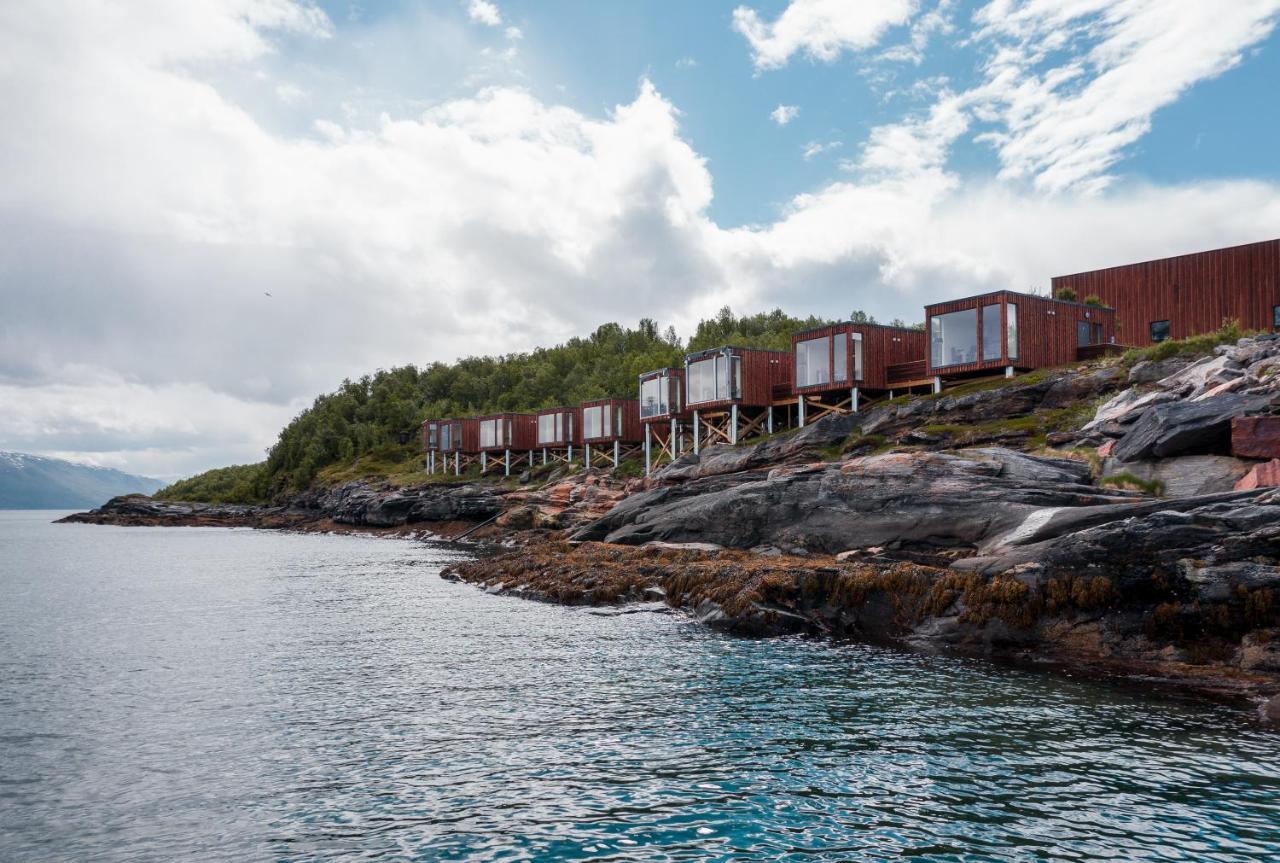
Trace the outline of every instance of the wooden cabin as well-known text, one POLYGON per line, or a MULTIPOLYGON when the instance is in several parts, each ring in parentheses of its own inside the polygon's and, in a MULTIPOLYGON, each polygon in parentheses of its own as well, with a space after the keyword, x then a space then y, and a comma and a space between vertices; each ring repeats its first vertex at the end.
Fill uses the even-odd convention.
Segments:
POLYGON ((939 380, 966 377, 999 371, 1011 376, 1015 371, 1060 365, 1100 353, 1096 349, 1115 344, 1115 310, 1010 291, 998 291, 926 306, 926 330, 929 340, 926 362, 926 374, 939 380))
MULTIPOLYGON (((923 361, 928 341, 923 330, 867 323, 844 322, 794 333, 792 338, 795 377, 791 390, 797 404, 799 425, 829 413, 843 414, 857 411, 865 396, 887 393, 896 388, 889 378, 889 368, 923 361)), ((916 378, 925 378, 922 362, 916 378)), ((905 381, 899 381, 896 389, 908 389, 905 381)))
POLYGON ((1054 297, 1069 289, 1079 301, 1094 296, 1117 311, 1117 339, 1127 345, 1147 345, 1168 339, 1178 339, 1218 330, 1226 320, 1235 320, 1246 330, 1280 330, 1280 239, 1054 277, 1051 283, 1054 297))
POLYGON ((483 416, 477 418, 478 432, 478 443, 482 474, 491 469, 491 462, 500 462, 506 475, 510 474, 511 468, 525 462, 529 467, 533 467, 533 452, 536 446, 537 434, 537 418, 535 414, 508 412, 483 416), (501 459, 489 458, 501 454, 501 459))
POLYGON ((427 469, 429 473, 450 472, 460 474, 475 460, 478 453, 478 423, 475 418, 465 419, 429 420, 423 423, 423 443, 427 456, 427 469))
POLYGON ((613 398, 583 402, 581 406, 582 439, 586 467, 591 468, 593 455, 599 456, 610 462, 615 469, 622 459, 637 452, 644 435, 640 422, 640 403, 637 399, 613 398))
POLYGON ((685 359, 686 405, 692 414, 694 451, 699 452, 702 446, 717 442, 733 444, 753 433, 773 432, 775 406, 790 407, 793 360, 792 352, 725 346, 688 354, 685 359))
POLYGON ((582 443, 581 422, 581 412, 579 408, 565 407, 553 407, 538 411, 536 417, 536 446, 540 450, 543 464, 555 461, 567 463, 573 460, 575 447, 580 448, 582 443))
POLYGON ((689 412, 685 403, 685 383, 684 370, 680 368, 662 368, 639 375, 639 414, 644 436, 645 466, 646 476, 654 467, 679 457, 684 449, 689 412))

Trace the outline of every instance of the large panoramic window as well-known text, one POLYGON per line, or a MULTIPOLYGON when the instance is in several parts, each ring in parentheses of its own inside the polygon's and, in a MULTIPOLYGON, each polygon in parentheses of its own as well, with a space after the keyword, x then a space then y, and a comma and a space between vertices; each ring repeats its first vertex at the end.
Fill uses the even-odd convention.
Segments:
POLYGON ((981 317, 982 339, 982 360, 1000 360, 1002 355, 1001 348, 1001 308, 999 304, 987 304, 982 307, 981 317))
POLYGON ((1170 322, 1166 320, 1150 322, 1150 337, 1152 342, 1160 342, 1170 339, 1170 322))
POLYGON ((688 403, 692 405, 717 400, 717 364, 722 362, 722 358, 717 355, 689 364, 687 373, 688 387, 688 403))
POLYGON ((640 386, 640 415, 642 419, 667 415, 670 411, 670 377, 666 375, 661 375, 644 380, 640 386))
POLYGON ((1018 358, 1018 306, 1014 303, 1006 303, 1006 360, 1012 360, 1018 358))
POLYGON ((606 406, 596 406, 583 408, 584 438, 592 439, 612 436, 611 419, 611 413, 606 406))
POLYGON ((500 420, 496 419, 482 420, 479 425, 480 437, 480 448, 492 448, 501 445, 500 436, 500 420))
POLYGON ((978 358, 978 337, 977 326, 978 310, 973 308, 931 317, 931 364, 934 368, 976 362, 978 358))
POLYGON ((558 443, 563 440, 562 433, 564 412, 557 411, 553 413, 539 415, 537 441, 541 445, 545 445, 558 443))
POLYGON ((796 387, 808 387, 830 383, 829 372, 831 339, 825 336, 817 338, 796 342, 796 387))

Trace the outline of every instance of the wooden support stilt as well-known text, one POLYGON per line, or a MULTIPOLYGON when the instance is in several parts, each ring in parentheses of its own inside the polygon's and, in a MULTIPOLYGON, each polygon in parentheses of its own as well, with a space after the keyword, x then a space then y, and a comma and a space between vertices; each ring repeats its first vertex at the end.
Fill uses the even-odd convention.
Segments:
POLYGON ((510 476, 511 460, 511 452, 509 448, 504 451, 504 476, 510 476))
POLYGON ((615 439, 613 447, 613 459, 615 469, 619 465, 620 459, 620 442, 615 439))
MULTIPOLYGON (((938 394, 942 392, 942 380, 940 376, 935 376, 933 379, 933 393, 938 394)), ((890 393, 890 398, 892 398, 892 390, 890 393)))
POLYGON ((851 412, 856 414, 859 410, 859 390, 857 387, 853 387, 851 391, 851 412))

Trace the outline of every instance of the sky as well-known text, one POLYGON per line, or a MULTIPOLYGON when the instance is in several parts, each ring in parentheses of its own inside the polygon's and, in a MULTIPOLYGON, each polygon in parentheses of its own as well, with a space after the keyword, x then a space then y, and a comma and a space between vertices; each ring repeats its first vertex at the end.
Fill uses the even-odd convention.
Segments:
POLYGON ((925 303, 997 288, 1045 291, 1053 275, 1280 236, 1280 0, 984 0, 565 2, 558 0, 421 0, 314 3, 298 0, 45 0, 0 5, 0 449, 62 457, 168 479, 223 465, 260 460, 282 426, 321 393, 377 368, 523 350, 649 316, 687 336, 695 322, 727 304, 740 314, 779 307, 797 316, 845 317, 854 309, 918 322, 925 303))

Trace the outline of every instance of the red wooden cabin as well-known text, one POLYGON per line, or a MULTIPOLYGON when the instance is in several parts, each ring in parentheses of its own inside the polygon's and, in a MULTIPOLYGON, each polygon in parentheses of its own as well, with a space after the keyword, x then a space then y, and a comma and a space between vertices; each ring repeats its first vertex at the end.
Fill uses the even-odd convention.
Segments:
POLYGON ((488 471, 490 464, 489 455, 502 454, 503 472, 509 475, 512 467, 525 459, 532 468, 532 455, 537 440, 537 417, 533 414, 507 412, 479 417, 477 421, 482 474, 488 471))
POLYGON ((1002 370, 1008 373, 1069 363, 1081 358, 1081 349, 1115 344, 1115 310, 1010 291, 998 291, 926 306, 926 330, 930 339, 926 360, 927 374, 932 377, 955 378, 1002 370))
POLYGON ((570 462, 573 458, 573 449, 581 446, 582 441, 580 408, 563 407, 544 408, 536 414, 536 445, 541 451, 543 464, 553 461, 570 462))
MULTIPOLYGON (((895 387, 889 376, 889 367, 923 361, 928 339, 922 330, 867 323, 843 322, 794 333, 792 338, 795 376, 791 391, 798 404, 800 424, 828 413, 857 412, 862 394, 887 392, 895 387)), ((925 377, 922 365, 917 378, 925 377)))
POLYGON ((451 471, 458 475, 473 461, 478 449, 478 422, 474 418, 466 419, 428 420, 422 425, 424 450, 427 454, 427 470, 431 473, 451 471))
POLYGON ((727 346, 688 354, 685 361, 686 405, 693 415, 694 433, 694 451, 698 452, 703 445, 719 441, 736 445, 740 437, 764 430, 772 431, 773 405, 790 405, 793 358, 791 352, 727 346))
POLYGON ((1178 339, 1217 330, 1227 320, 1236 320, 1245 330, 1280 330, 1280 239, 1266 241, 1056 277, 1051 280, 1054 297, 1069 289, 1080 301, 1095 295, 1117 312, 1117 340, 1130 345, 1145 345, 1168 339, 1178 339))
POLYGON ((643 431, 640 421, 639 401, 635 399, 611 398, 584 402, 581 406, 582 439, 585 449, 586 466, 590 467, 594 453, 612 461, 614 468, 624 458, 638 450, 638 445, 643 439, 643 431))
POLYGON ((690 414, 685 403, 685 381, 684 370, 679 368, 664 368, 640 374, 639 379, 639 405, 640 421, 644 431, 645 463, 646 475, 660 463, 672 461, 682 453, 685 445, 685 431, 690 414))

